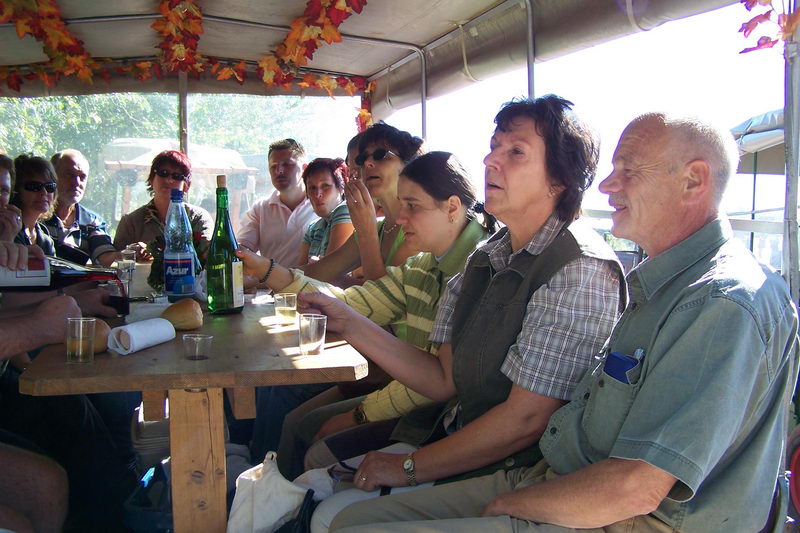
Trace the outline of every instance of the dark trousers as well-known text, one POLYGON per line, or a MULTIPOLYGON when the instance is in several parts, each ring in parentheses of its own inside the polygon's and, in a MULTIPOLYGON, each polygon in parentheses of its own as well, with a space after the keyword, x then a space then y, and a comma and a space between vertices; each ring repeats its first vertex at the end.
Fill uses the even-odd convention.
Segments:
MULTIPOLYGON (((32 442, 64 467, 69 478, 70 506, 68 529, 84 532, 121 532, 122 504, 136 485, 135 471, 130 468, 130 450, 117 445, 101 415, 86 395, 46 396, 30 396, 19 393, 18 372, 9 368, 0 378, 0 428, 14 433, 32 442)), ((123 440, 121 427, 117 427, 118 438, 123 440)), ((130 418, 126 425, 130 443, 130 418)), ((106 408, 115 402, 104 403, 101 398, 100 403, 106 408)))
POLYGON ((277 451, 279 446, 282 427, 284 419, 289 412, 311 398, 333 386, 330 382, 320 384, 290 385, 283 386, 257 387, 256 400, 256 415, 251 446, 251 460, 257 463, 262 461, 268 451, 277 451))

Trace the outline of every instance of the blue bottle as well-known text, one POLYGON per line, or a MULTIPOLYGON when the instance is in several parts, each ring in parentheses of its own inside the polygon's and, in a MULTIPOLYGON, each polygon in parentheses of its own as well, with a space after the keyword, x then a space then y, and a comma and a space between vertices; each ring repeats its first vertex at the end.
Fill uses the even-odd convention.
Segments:
POLYGON ((171 201, 168 212, 164 232, 165 241, 164 260, 164 272, 165 291, 170 302, 174 302, 187 297, 193 297, 195 293, 195 263, 196 257, 192 241, 192 229, 187 215, 183 205, 183 191, 174 188, 171 192, 171 201))

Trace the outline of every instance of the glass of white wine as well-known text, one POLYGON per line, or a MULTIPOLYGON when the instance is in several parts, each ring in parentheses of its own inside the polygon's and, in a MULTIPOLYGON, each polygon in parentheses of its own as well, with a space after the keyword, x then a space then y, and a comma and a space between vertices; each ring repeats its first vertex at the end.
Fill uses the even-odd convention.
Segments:
POLYGON ((275 314, 281 324, 292 324, 296 323, 296 311, 297 295, 293 293, 279 293, 274 295, 275 309, 275 314))

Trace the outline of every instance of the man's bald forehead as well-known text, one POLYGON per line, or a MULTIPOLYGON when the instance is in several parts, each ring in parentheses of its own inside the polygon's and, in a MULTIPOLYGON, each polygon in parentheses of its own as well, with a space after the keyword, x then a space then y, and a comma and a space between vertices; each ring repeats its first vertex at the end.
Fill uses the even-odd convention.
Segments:
POLYGON ((57 171, 61 165, 72 163, 79 165, 84 172, 88 172, 89 168, 88 160, 81 151, 70 149, 56 153, 51 159, 51 162, 57 171))

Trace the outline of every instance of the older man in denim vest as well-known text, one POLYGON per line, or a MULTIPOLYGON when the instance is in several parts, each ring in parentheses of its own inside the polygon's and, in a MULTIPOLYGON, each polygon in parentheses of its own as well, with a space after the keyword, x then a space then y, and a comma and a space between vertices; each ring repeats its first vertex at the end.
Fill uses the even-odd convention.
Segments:
POLYGON ((614 170, 600 185, 614 209, 612 233, 639 243, 650 257, 629 274, 630 303, 615 327, 601 357, 580 382, 571 401, 553 414, 539 443, 545 459, 536 466, 352 505, 337 516, 330 530, 353 532, 400 531, 518 532, 611 531, 711 533, 718 532, 755 532, 770 526, 770 509, 779 492, 775 484, 783 469, 783 442, 787 432, 787 406, 795 385, 798 352, 798 315, 782 277, 761 264, 734 238, 729 222, 721 216, 719 205, 729 177, 735 170, 736 154, 730 136, 696 120, 649 114, 636 118, 624 132, 613 158, 614 170))

